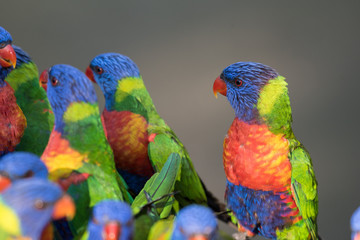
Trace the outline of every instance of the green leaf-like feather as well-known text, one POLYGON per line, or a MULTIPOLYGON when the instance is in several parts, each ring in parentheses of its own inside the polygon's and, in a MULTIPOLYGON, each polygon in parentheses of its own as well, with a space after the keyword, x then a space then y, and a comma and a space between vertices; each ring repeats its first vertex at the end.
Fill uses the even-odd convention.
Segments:
MULTIPOLYGON (((161 171, 159 173, 155 173, 147 182, 132 204, 132 208, 135 215, 140 211, 142 207, 148 203, 145 193, 146 191, 153 200, 157 199, 172 192, 173 192, 176 179, 179 174, 180 164, 180 156, 176 153, 172 153, 168 158, 168 159, 161 171)), ((168 197, 157 201, 155 204, 158 215, 164 215, 161 217, 168 217, 169 211, 166 206, 166 204, 170 197, 168 197), (166 214, 161 214, 166 208, 166 214)))
POLYGON ((181 160, 181 172, 175 185, 175 190, 181 191, 175 197, 179 202, 182 207, 192 203, 203 204, 207 204, 207 199, 198 175, 195 170, 188 153, 182 143, 171 129, 158 114, 150 96, 146 89, 141 77, 138 78, 125 78, 120 81, 114 98, 115 102, 111 111, 130 111, 134 113, 141 114, 148 122, 148 135, 156 134, 154 141, 149 143, 148 148, 148 152, 149 158, 154 168, 158 172, 162 169, 168 157, 172 153, 178 153, 181 160), (129 92, 129 86, 131 86, 131 91, 129 92))
POLYGON ((314 239, 318 239, 317 234, 316 215, 317 217, 318 209, 317 184, 315 177, 314 171, 312 165, 310 156, 306 150, 303 146, 300 145, 291 152, 290 159, 292 167, 292 185, 294 196, 295 201, 306 224, 306 226, 313 240, 314 239))

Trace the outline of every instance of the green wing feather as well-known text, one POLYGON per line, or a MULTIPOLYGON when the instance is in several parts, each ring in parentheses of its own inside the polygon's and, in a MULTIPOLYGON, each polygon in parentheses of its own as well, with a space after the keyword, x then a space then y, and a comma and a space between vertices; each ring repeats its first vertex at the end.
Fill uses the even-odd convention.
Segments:
POLYGON ((161 218, 167 218, 170 214, 174 200, 171 196, 163 197, 173 192, 176 179, 179 174, 180 166, 180 156, 174 152, 169 157, 160 173, 155 173, 147 182, 142 190, 134 200, 132 207, 135 218, 135 240, 137 239, 141 240, 146 239, 153 224, 161 218), (156 201, 150 206, 146 206, 148 203, 148 199, 145 194, 145 191, 151 199, 149 201, 156 201))
POLYGON ((292 167, 292 187, 295 201, 305 222, 307 229, 310 234, 312 239, 318 239, 317 233, 316 216, 317 218, 318 208, 317 184, 310 156, 306 150, 300 143, 295 140, 298 144, 291 152, 290 156, 290 160, 292 167))
POLYGON ((181 191, 176 197, 182 207, 192 203, 205 204, 207 203, 207 199, 203 188, 200 180, 194 168, 188 153, 183 145, 172 130, 165 124, 162 126, 150 126, 148 129, 148 135, 156 134, 154 141, 150 143, 148 147, 149 157, 158 172, 164 165, 164 161, 172 152, 179 153, 181 160, 181 171, 180 176, 178 180, 175 185, 175 190, 181 191))
POLYGON ((24 151, 31 152, 39 156, 42 154, 48 142, 48 140, 54 124, 54 116, 49 109, 51 109, 45 90, 39 86, 38 70, 36 66, 33 62, 28 62, 17 66, 6 78, 6 80, 14 90, 17 101, 17 103, 22 110, 27 120, 27 127, 22 138, 20 143, 16 148, 17 151, 24 151))
MULTIPOLYGON (((151 200, 155 200, 173 192, 176 179, 179 174, 180 164, 181 158, 177 153, 173 153, 169 156, 167 161, 159 173, 155 173, 147 182, 136 198, 133 200, 132 207, 134 215, 138 214, 142 207, 148 203, 148 200, 145 194, 146 191, 151 198, 151 200)), ((156 206, 157 214, 164 218, 168 217, 171 206, 168 210, 167 205, 169 202, 170 197, 165 197, 167 198, 161 199, 153 204, 156 206)))
POLYGON ((168 157, 172 153, 179 153, 181 160, 181 172, 175 186, 175 190, 179 190, 181 192, 175 196, 182 207, 192 203, 203 204, 207 204, 207 198, 198 175, 195 170, 188 153, 182 143, 171 129, 158 114, 150 96, 145 87, 141 78, 128 78, 119 81, 119 85, 115 95, 115 101, 113 110, 120 111, 130 111, 141 115, 147 120, 149 125, 148 130, 148 135, 156 134, 154 141, 149 143, 148 148, 148 152, 149 158, 156 171, 159 172, 164 165, 168 157), (126 84, 131 83, 132 88, 131 93, 127 92, 127 88, 126 84))
POLYGON ((133 199, 127 190, 127 186, 124 180, 117 172, 115 168, 115 164, 113 158, 113 153, 107 141, 103 130, 98 108, 97 104, 81 103, 73 103, 67 110, 64 115, 65 124, 63 137, 69 141, 71 147, 80 153, 87 155, 86 161, 85 158, 82 165, 77 171, 81 173, 87 173, 91 176, 84 182, 77 185, 71 185, 67 192, 73 197, 77 208, 77 213, 70 226, 73 232, 76 232, 76 235, 85 231, 89 217, 90 208, 100 201, 106 199, 112 199, 123 200, 131 204, 133 199))

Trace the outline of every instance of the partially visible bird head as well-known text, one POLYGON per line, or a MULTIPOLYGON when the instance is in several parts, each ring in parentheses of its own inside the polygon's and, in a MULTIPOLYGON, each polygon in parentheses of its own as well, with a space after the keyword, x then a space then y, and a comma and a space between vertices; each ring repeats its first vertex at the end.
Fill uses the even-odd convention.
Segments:
POLYGON ((173 232, 171 239, 174 240, 215 240, 217 236, 217 222, 213 213, 210 209, 204 206, 198 205, 190 205, 180 210, 175 220, 175 224, 173 232))
POLYGON ((48 75, 48 70, 44 70, 40 75, 39 80, 39 85, 46 91, 47 91, 47 87, 48 75))
POLYGON ((0 78, 3 80, 6 76, 16 65, 16 54, 12 46, 12 38, 10 34, 4 28, 0 27, 0 68, 1 74, 0 78))
POLYGON ((50 181, 38 178, 31 178, 17 181, 14 183, 6 190, 2 193, 2 197, 5 203, 14 210, 19 217, 23 236, 29 237, 32 239, 39 239, 43 231, 50 221, 66 217, 71 220, 74 216, 75 212, 75 206, 72 200, 68 195, 64 194, 60 187, 50 181))
POLYGON ((140 73, 138 68, 136 64, 131 59, 126 56, 116 53, 106 53, 97 56, 92 60, 89 66, 86 70, 86 74, 90 80, 97 83, 100 87, 107 101, 111 100, 110 98, 114 95, 118 87, 119 81, 125 78, 136 78, 140 77, 140 73))
POLYGON ((351 228, 352 234, 351 239, 354 240, 360 240, 360 206, 353 214, 350 221, 351 228))
MULTIPOLYGON (((12 152, 14 153, 9 153, 0 159, 0 185, 1 186, 6 184, 2 181, 7 181, 14 182, 20 179, 28 178, 33 177, 38 178, 47 179, 48 175, 48 171, 45 165, 38 156, 31 153, 25 152, 12 152)), ((0 193, 2 191, 0 187, 0 193)))
POLYGON ((43 77, 47 78, 47 95, 51 106, 55 116, 55 129, 62 128, 62 120, 64 113, 70 104, 78 102, 85 103, 97 104, 97 97, 93 86, 84 73, 72 66, 63 64, 59 64, 52 67, 48 69, 46 73, 42 73, 41 81, 44 81, 43 77))
POLYGON ((130 207, 127 203, 119 201, 113 200, 105 200, 100 202, 94 207, 92 219, 89 223, 88 229, 89 233, 89 239, 119 240, 127 240, 132 239, 133 233, 133 220, 132 211, 130 207))
POLYGON ((258 113, 256 107, 260 95, 263 88, 269 81, 269 80, 277 78, 279 75, 274 69, 261 63, 247 62, 237 62, 225 68, 219 77, 214 81, 213 90, 216 97, 218 92, 219 93, 227 97, 231 105, 235 111, 236 116, 242 120, 248 122, 254 121, 257 117, 258 113))

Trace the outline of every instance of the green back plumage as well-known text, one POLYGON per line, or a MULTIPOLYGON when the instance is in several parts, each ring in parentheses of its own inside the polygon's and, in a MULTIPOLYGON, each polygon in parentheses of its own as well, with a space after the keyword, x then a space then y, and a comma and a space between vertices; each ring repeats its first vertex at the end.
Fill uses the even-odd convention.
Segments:
POLYGON ((172 130, 158 114, 150 96, 145 86, 141 77, 136 78, 130 77, 132 78, 124 78, 118 81, 118 86, 113 100, 114 102, 112 110, 121 111, 130 111, 142 115, 148 122, 148 135, 156 134, 154 141, 149 143, 148 148, 148 152, 149 158, 157 172, 161 170, 165 163, 168 157, 172 153, 179 153, 181 160, 181 173, 177 182, 176 181, 175 190, 182 191, 176 197, 182 207, 191 203, 206 204, 207 200, 205 193, 199 178, 194 168, 190 158, 184 146, 172 130))
POLYGON ((317 230, 316 219, 318 211, 318 207, 317 184, 310 156, 302 144, 298 141, 294 135, 291 127, 292 119, 290 103, 288 93, 287 84, 284 77, 280 76, 269 81, 264 87, 261 92, 257 107, 259 114, 260 121, 264 122, 274 134, 282 134, 289 142, 289 159, 292 167, 291 176, 291 180, 293 196, 304 221, 294 225, 278 233, 278 239, 287 239, 291 238, 298 239, 306 239, 310 235, 312 239, 317 239, 317 230))
MULTIPOLYGON (((44 89, 39 86, 38 70, 35 64, 31 61, 29 62, 20 62, 16 67, 6 78, 6 80, 14 90, 17 103, 22 110, 27 120, 27 127, 22 138, 20 143, 16 148, 17 151, 24 151, 31 152, 39 156, 42 154, 48 142, 48 140, 54 124, 54 116, 50 110, 51 108, 44 89)), ((17 55, 19 50, 16 49, 17 55)))
POLYGON ((100 118, 99 111, 97 104, 93 104, 82 102, 75 102, 70 105, 65 112, 63 118, 65 125, 62 137, 70 142, 70 147, 81 155, 79 158, 80 166, 76 162, 76 157, 72 158, 70 165, 65 165, 70 169, 59 167, 54 171, 50 171, 50 176, 59 176, 68 174, 74 170, 81 173, 87 173, 91 175, 86 181, 80 184, 70 186, 68 192, 73 198, 76 204, 77 210, 76 216, 72 221, 70 225, 71 231, 77 235, 85 231, 92 207, 101 200, 108 199, 113 199, 122 200, 131 203, 133 199, 127 190, 127 185, 120 175, 116 172, 112 151, 106 139, 100 118))
POLYGON ((131 203, 132 199, 131 195, 126 191, 127 187, 124 181, 115 169, 112 151, 107 141, 103 130, 98 108, 96 104, 84 103, 72 103, 64 114, 64 120, 65 124, 63 136, 70 142, 70 146, 81 154, 87 154, 87 160, 79 170, 81 172, 85 172, 93 174, 97 176, 97 183, 91 184, 90 192, 91 202, 91 206, 104 199, 117 199, 124 200, 131 203), (114 190, 120 186, 122 193, 114 190), (108 186, 105 188, 99 190, 99 186, 108 186))

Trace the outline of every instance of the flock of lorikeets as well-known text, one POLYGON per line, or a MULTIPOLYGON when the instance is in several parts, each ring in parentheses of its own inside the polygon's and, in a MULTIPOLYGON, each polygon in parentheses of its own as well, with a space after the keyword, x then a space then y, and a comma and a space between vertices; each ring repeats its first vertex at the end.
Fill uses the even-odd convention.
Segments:
POLYGON ((62 64, 53 66, 39 74, 36 66, 26 52, 12 44, 11 34, 0 26, 0 239, 102 239, 109 240, 144 239, 203 240, 247 238, 257 235, 272 239, 318 239, 316 218, 318 209, 317 184, 309 154, 294 135, 291 127, 292 119, 286 80, 269 66, 252 62, 239 62, 226 67, 214 83, 213 90, 216 97, 218 93, 225 95, 235 112, 235 118, 224 140, 223 163, 226 176, 225 205, 218 200, 208 191, 198 175, 184 146, 172 130, 158 114, 135 63, 128 57, 115 53, 101 54, 92 59, 85 73, 71 66, 62 64), (231 237, 219 230, 217 218, 238 229, 239 233, 231 237), (105 108, 100 114, 93 82, 99 85, 105 97, 105 108))

